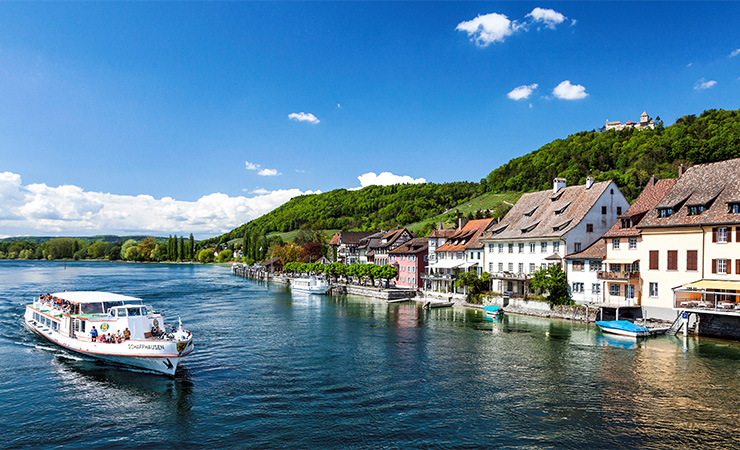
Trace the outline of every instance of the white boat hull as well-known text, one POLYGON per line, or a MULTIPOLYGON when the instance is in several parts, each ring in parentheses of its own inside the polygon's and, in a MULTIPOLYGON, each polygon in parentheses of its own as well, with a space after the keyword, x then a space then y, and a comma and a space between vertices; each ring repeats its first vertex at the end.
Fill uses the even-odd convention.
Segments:
POLYGON ((89 357, 153 371, 173 376, 181 359, 193 351, 194 347, 192 337, 184 342, 157 340, 127 340, 120 343, 104 343, 84 341, 53 330, 25 316, 24 320, 26 327, 35 333, 45 338, 51 342, 63 348, 89 357), (183 350, 178 353, 178 343, 183 350))
POLYGON ((331 287, 326 281, 320 278, 312 277, 307 278, 296 278, 291 281, 291 290, 297 292, 302 292, 312 294, 317 294, 322 295, 327 294, 331 287))
POLYGON ((623 336, 636 337, 642 337, 649 336, 650 332, 637 332, 631 331, 612 328, 606 327, 600 327, 601 331, 607 333, 623 336))

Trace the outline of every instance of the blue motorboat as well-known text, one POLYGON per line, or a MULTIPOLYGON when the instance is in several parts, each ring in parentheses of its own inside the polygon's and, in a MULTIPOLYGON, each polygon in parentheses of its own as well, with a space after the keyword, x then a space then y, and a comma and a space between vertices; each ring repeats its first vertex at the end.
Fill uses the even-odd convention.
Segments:
POLYGON ((595 323, 603 332, 625 336, 636 337, 640 337, 649 336, 651 333, 650 329, 625 320, 615 320, 613 321, 596 321, 595 323))

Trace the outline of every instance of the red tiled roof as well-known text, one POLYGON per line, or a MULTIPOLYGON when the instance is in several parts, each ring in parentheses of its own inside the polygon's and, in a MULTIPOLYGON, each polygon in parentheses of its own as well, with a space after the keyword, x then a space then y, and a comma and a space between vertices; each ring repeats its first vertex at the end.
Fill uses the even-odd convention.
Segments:
POLYGON ((602 236, 606 238, 615 237, 640 236, 640 231, 637 227, 646 213, 652 209, 662 200, 665 195, 675 184, 677 179, 673 178, 657 180, 652 177, 650 181, 634 202, 620 218, 621 219, 630 219, 632 225, 628 228, 622 228, 621 220, 616 223, 602 236))
POLYGON ((428 238, 415 238, 406 242, 395 249, 390 251, 389 254, 414 254, 423 252, 428 250, 428 238))
POLYGON ((565 259, 602 259, 602 260, 606 258, 606 241, 603 239, 598 239, 592 244, 581 252, 570 254, 565 257, 565 259))
POLYGON ((638 224, 638 228, 651 228, 735 224, 740 223, 740 214, 729 212, 729 203, 740 203, 740 158, 718 162, 696 165, 687 169, 660 201, 646 214, 644 219, 638 224), (689 206, 699 206, 703 206, 704 211, 693 215, 689 215, 689 206), (672 208, 672 214, 667 217, 659 217, 658 210, 663 208, 672 208))
POLYGON ((477 248, 482 248, 483 243, 478 239, 491 224, 495 223, 495 219, 491 218, 487 219, 481 219, 471 220, 466 223, 464 227, 448 238, 446 242, 436 250, 437 252, 452 251, 460 251, 477 248))
POLYGON ((338 245, 339 243, 339 234, 335 234, 332 238, 329 244, 330 245, 338 245))

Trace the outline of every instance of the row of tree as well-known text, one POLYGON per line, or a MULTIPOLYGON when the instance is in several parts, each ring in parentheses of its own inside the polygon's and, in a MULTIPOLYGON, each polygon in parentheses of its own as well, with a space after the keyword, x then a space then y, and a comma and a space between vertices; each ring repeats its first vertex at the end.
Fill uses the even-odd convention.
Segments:
POLYGON ((353 277, 361 281, 368 281, 374 286, 376 280, 386 280, 386 285, 388 281, 397 277, 398 271, 397 267, 391 265, 359 264, 345 265, 341 263, 331 263, 327 264, 315 263, 290 262, 283 267, 284 272, 295 274, 303 274, 318 275, 323 274, 335 279, 341 276, 353 277))
POLYGON ((93 259, 140 261, 191 261, 195 259, 196 251, 196 243, 192 234, 187 239, 183 236, 171 236, 165 241, 159 242, 153 237, 147 237, 140 240, 129 239, 124 242, 106 242, 102 240, 91 242, 81 239, 67 237, 50 239, 45 242, 21 241, 14 241, 0 242, 0 259, 20 259, 49 260, 72 259, 76 260, 93 259))

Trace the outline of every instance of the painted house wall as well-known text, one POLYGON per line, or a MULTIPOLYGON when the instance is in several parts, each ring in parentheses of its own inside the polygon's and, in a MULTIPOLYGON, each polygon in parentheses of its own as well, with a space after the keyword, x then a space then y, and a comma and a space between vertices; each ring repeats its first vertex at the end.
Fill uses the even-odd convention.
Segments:
POLYGON ((606 233, 618 220, 618 215, 622 214, 627 211, 630 205, 615 183, 611 182, 581 221, 564 235, 567 247, 564 254, 576 253, 587 248, 606 233), (588 224, 593 225, 593 232, 587 232, 588 224), (606 214, 602 214, 602 207, 606 207, 606 214), (576 248, 576 243, 580 243, 580 248, 576 248))
POLYGON ((581 258, 577 259, 567 259, 566 272, 572 301, 580 304, 589 303, 597 303, 603 301, 602 292, 603 283, 598 278, 598 270, 601 266, 601 260, 597 258, 581 258), (583 270, 574 270, 574 264, 577 260, 583 262, 583 270), (575 289, 575 283, 582 283, 583 289, 579 291, 575 289))
MULTIPOLYGON (((691 282, 703 279, 702 267, 707 275, 703 246, 707 241, 700 228, 691 228, 655 229, 642 229, 642 243, 639 247, 640 261, 640 272, 643 289, 641 303, 645 308, 648 317, 662 318, 668 320, 674 320, 677 314, 673 308, 673 288, 691 282), (697 270, 687 270, 687 250, 697 250, 697 270), (669 249, 678 251, 677 264, 677 270, 667 270, 668 253, 669 249), (650 250, 658 251, 658 270, 650 269, 650 250), (651 295, 650 288, 650 283, 657 283, 657 295, 651 295)), ((711 229, 708 238, 711 245, 711 229)))
POLYGON ((391 263, 398 264, 398 275, 396 279, 396 287, 400 288, 417 289, 421 289, 423 285, 421 277, 424 272, 427 265, 428 255, 427 250, 419 253, 411 254, 390 255, 391 263))

